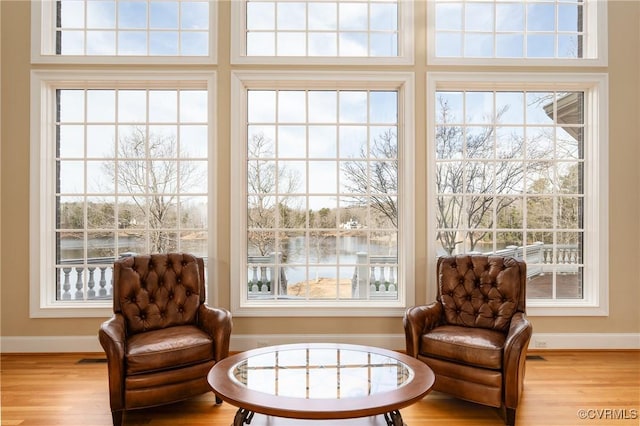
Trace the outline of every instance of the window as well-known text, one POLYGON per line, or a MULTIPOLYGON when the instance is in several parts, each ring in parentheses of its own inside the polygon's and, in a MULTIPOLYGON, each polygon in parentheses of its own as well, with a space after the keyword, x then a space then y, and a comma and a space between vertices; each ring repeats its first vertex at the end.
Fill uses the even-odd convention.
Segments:
POLYGON ((483 252, 510 255, 527 261, 527 290, 528 306, 592 307, 606 311, 605 285, 607 268, 606 229, 606 151, 606 77, 590 75, 461 75, 431 74, 431 120, 434 130, 429 139, 434 173, 432 217, 436 255, 483 252))
POLYGON ((413 142, 410 127, 400 125, 410 123, 411 76, 403 73, 367 74, 235 72, 233 84, 234 113, 233 164, 238 165, 233 181, 232 234, 232 252, 244 254, 235 258, 232 267, 232 282, 247 284, 232 287, 232 301, 237 302, 234 312, 258 314, 287 307, 287 313, 317 316, 319 307, 325 316, 331 310, 342 315, 388 308, 383 314, 398 314, 413 293, 410 280, 413 246, 409 231, 412 227, 411 187, 413 142))
POLYGON ((215 62, 216 41, 214 28, 217 3, 204 0, 60 0, 35 2, 32 7, 33 37, 32 58, 34 62, 88 62, 163 63, 175 61, 180 57, 180 62, 205 63, 215 62))
POLYGON ((32 217, 34 229, 40 229, 43 240, 33 245, 36 257, 45 265, 32 275, 35 291, 41 282, 52 283, 42 290, 31 313, 43 314, 42 307, 61 307, 85 309, 89 306, 111 306, 111 280, 113 260, 136 253, 187 251, 206 258, 208 254, 209 214, 209 144, 211 76, 192 74, 164 75, 149 83, 148 74, 33 71, 33 92, 42 94, 33 111, 32 170, 38 173, 32 199, 39 217, 32 217))
POLYGON ((522 60, 533 65, 602 65, 606 64, 606 1, 588 0, 514 0, 510 1, 492 0, 435 0, 428 5, 429 37, 428 55, 430 64, 447 63, 523 64, 522 60))
POLYGON ((233 14, 232 61, 236 63, 372 63, 411 63, 413 59, 412 2, 393 0, 365 0, 299 1, 283 0, 277 1, 245 0, 232 2, 233 14))

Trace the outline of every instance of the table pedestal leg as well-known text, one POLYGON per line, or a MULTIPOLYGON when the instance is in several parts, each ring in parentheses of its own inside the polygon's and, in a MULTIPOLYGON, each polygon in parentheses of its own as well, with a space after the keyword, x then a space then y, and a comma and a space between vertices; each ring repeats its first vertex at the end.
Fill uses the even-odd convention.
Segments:
MULTIPOLYGON (((250 425, 255 414, 253 411, 243 408, 239 408, 236 412, 232 426, 241 426, 250 425)), ((399 410, 395 410, 384 414, 385 424, 388 426, 407 426, 403 421, 399 410)), ((263 425, 264 418, 260 417, 258 423, 259 425, 263 425)), ((289 419, 284 419, 285 424, 289 425, 289 419)), ((305 425, 314 421, 308 420, 310 421, 305 420, 305 425)), ((336 421, 330 419, 332 426, 336 421)), ((350 421, 355 419, 349 419, 350 421)), ((281 423, 277 422, 275 423, 279 424, 281 423)))
POLYGON ((387 413, 383 414, 386 422, 388 426, 406 426, 403 421, 399 410, 394 410, 394 411, 387 413))
POLYGON ((250 424, 254 414, 255 413, 251 411, 243 408, 239 408, 235 415, 233 425, 231 426, 242 426, 245 424, 250 424))

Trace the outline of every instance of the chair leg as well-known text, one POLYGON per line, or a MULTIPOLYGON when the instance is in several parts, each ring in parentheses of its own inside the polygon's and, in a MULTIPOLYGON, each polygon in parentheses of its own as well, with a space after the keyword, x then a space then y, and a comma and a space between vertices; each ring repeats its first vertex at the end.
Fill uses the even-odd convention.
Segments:
POLYGON ((505 414, 504 418, 506 426, 515 426, 516 416, 516 409, 514 408, 506 408, 505 410, 505 414))
POLYGON ((123 420, 124 410, 120 410, 116 411, 112 411, 112 416, 113 426, 122 426, 123 422, 123 420))

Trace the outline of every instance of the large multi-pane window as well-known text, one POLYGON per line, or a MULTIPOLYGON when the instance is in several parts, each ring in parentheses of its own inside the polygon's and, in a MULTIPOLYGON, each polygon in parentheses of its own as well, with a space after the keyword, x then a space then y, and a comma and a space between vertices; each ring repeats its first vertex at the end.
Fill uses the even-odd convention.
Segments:
MULTIPOLYGON (((236 161, 242 159, 244 172, 234 189, 237 220, 232 241, 238 243, 238 252, 246 253, 244 259, 237 259, 238 282, 246 283, 239 291, 240 305, 251 306, 373 306, 377 303, 384 306, 401 306, 407 287, 407 272, 399 266, 407 263, 406 238, 400 232, 409 228, 404 195, 410 188, 403 175, 408 167, 412 143, 401 126, 401 107, 408 80, 390 81, 361 81, 335 88, 336 80, 317 83, 306 81, 278 89, 272 82, 252 83, 248 76, 239 75, 236 97, 244 99, 234 110, 243 126, 234 145, 236 161)), ((282 80, 283 76, 273 75, 272 81, 282 80)))
POLYGON ((308 1, 294 0, 244 0, 232 3, 234 34, 232 54, 234 62, 266 63, 345 63, 345 61, 407 63, 412 57, 412 3, 395 0, 348 0, 308 1))
POLYGON ((34 141, 33 147, 39 196, 31 199, 38 214, 31 226, 41 230, 43 237, 34 253, 50 266, 41 268, 37 275, 40 281, 51 283, 44 290, 39 306, 82 306, 112 299, 112 263, 119 257, 158 252, 185 251, 207 258, 209 251, 209 229, 210 93, 212 82, 210 75, 162 75, 151 84, 141 73, 109 73, 33 71, 33 89, 43 94, 33 117, 34 141))
POLYGON ((80 300, 110 296, 110 272, 113 259, 137 253, 162 253, 183 250, 205 257, 207 253, 207 163, 208 157, 207 116, 207 95, 205 90, 92 89, 88 88, 56 89, 57 118, 56 123, 56 253, 57 299, 80 300))
POLYGON ((598 297, 599 250, 604 248, 601 234, 602 205, 598 203, 603 165, 599 161, 606 156, 606 145, 600 122, 604 114, 601 109, 606 104, 602 76, 576 79, 557 75, 552 77, 512 76, 502 85, 496 75, 484 76, 482 84, 470 77, 447 82, 445 74, 432 75, 435 89, 430 102, 433 127, 430 144, 434 167, 432 216, 434 221, 435 255, 486 253, 513 256, 527 261, 527 296, 530 301, 570 301, 595 304, 598 297))
POLYGON ((543 279, 554 285, 545 286, 538 292, 529 291, 529 297, 582 298, 584 175, 583 129, 584 92, 472 91, 437 92, 436 96, 436 134, 437 236, 441 254, 468 252, 513 253, 527 260, 531 290, 538 287, 535 281, 543 279))

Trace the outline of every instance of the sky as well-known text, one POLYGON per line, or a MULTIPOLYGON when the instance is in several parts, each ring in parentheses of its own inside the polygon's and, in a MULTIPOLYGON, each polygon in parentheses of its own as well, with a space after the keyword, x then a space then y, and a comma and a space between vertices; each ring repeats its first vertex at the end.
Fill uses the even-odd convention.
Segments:
POLYGON ((209 3, 205 1, 159 1, 133 0, 128 1, 98 0, 85 1, 79 0, 63 0, 61 10, 62 54, 83 54, 86 43, 87 54, 100 55, 208 55, 209 3), (84 29, 88 30, 85 37, 84 29))

